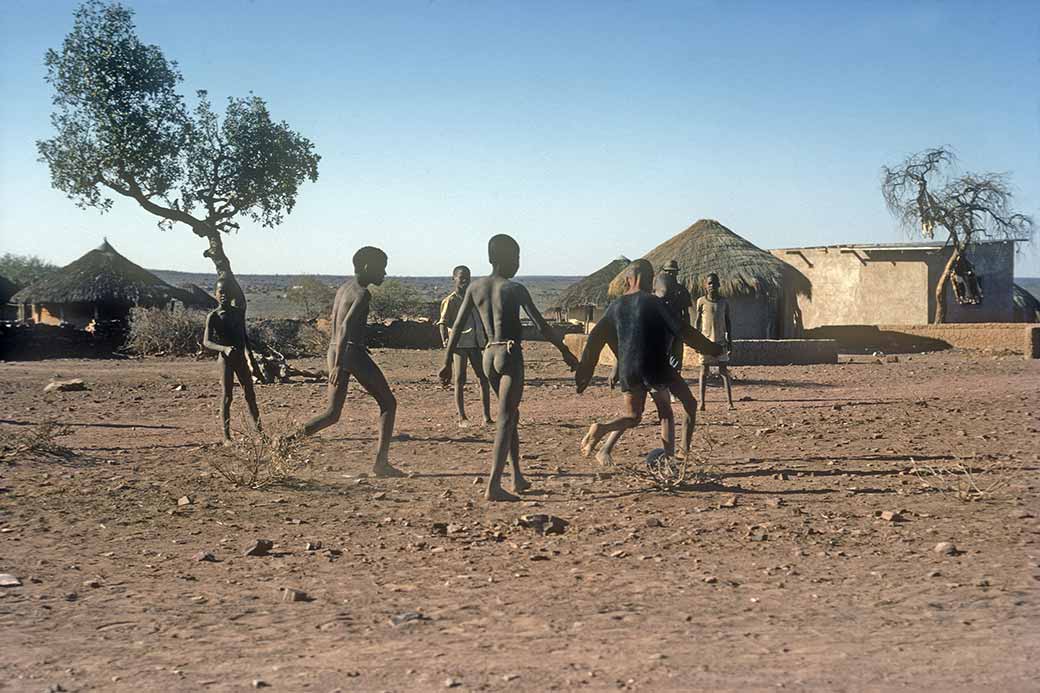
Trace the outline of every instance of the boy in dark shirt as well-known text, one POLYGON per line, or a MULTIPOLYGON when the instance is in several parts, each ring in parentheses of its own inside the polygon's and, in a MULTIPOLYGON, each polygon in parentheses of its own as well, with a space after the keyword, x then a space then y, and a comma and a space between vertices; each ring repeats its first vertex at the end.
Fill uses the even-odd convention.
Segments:
POLYGON ((227 280, 221 279, 216 283, 215 292, 219 307, 207 315, 203 337, 203 346, 218 353, 218 361, 221 371, 222 396, 220 410, 224 443, 230 445, 230 407, 233 397, 233 389, 236 376, 242 387, 250 416, 257 431, 261 429, 260 417, 253 382, 247 360, 247 342, 244 310, 232 304, 234 288, 228 286, 227 280))
POLYGON ((692 437, 696 413, 696 400, 670 361, 669 347, 674 338, 701 352, 719 354, 721 348, 707 340, 689 324, 680 324, 668 311, 661 300, 649 293, 653 279, 653 267, 645 260, 636 260, 626 269, 625 277, 627 288, 626 294, 612 303, 590 334, 575 377, 578 391, 583 392, 590 382, 602 348, 608 343, 617 356, 619 378, 627 409, 626 415, 604 423, 593 423, 581 443, 581 453, 588 457, 606 435, 607 440, 596 456, 603 465, 612 465, 611 451, 623 433, 641 422, 648 394, 652 397, 661 419, 661 441, 667 455, 675 455, 674 422, 669 396, 674 395, 683 406, 685 413, 682 450, 684 455, 688 452, 692 437))
POLYGON ((483 368, 499 400, 499 407, 494 445, 492 470, 484 497, 490 501, 518 501, 519 497, 502 489, 501 479, 507 456, 512 464, 514 492, 520 493, 530 487, 520 470, 519 440, 517 427, 524 382, 524 366, 520 309, 524 310, 541 332, 560 352, 569 367, 576 368, 578 363, 556 332, 547 324, 524 286, 511 280, 519 269, 519 245, 508 235, 500 234, 491 238, 488 244, 489 261, 492 265, 492 275, 474 280, 466 292, 446 347, 444 365, 439 374, 443 384, 447 385, 451 377, 453 355, 462 334, 460 330, 469 311, 475 309, 488 339, 483 356, 483 368))

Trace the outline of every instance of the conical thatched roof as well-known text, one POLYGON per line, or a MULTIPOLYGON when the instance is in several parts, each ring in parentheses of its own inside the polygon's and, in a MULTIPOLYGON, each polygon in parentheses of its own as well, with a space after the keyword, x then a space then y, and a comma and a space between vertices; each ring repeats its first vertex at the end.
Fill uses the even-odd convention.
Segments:
POLYGON ((102 245, 61 269, 17 292, 11 299, 12 303, 38 304, 43 303, 85 303, 160 306, 167 304, 171 298, 175 298, 192 307, 200 307, 190 293, 172 286, 121 255, 105 240, 102 245))
POLYGON ((564 309, 586 305, 603 306, 610 302, 610 298, 608 293, 611 280, 631 262, 623 256, 619 257, 593 273, 573 284, 563 291, 559 298, 559 304, 564 309))
POLYGON ((209 310, 215 309, 218 305, 216 298, 197 285, 192 283, 183 283, 176 288, 188 295, 183 298, 179 296, 174 297, 191 307, 209 310))
POLYGON ((0 276, 0 305, 7 303, 10 298, 18 291, 19 287, 11 281, 6 278, 7 277, 0 276))
POLYGON ((1017 284, 1013 284, 1013 302, 1014 320, 1017 322, 1036 322, 1040 321, 1040 301, 1025 289, 1017 284))
MULTIPOLYGON (((809 281, 790 265, 754 245, 715 220, 702 219, 642 256, 658 271, 669 261, 674 260, 679 264, 678 281, 688 289, 693 297, 703 294, 703 286, 706 275, 711 272, 718 273, 720 281, 720 293, 724 296, 779 296, 785 287, 806 295, 809 291, 809 281)), ((610 284, 610 296, 619 296, 626 288, 620 272, 610 284)))

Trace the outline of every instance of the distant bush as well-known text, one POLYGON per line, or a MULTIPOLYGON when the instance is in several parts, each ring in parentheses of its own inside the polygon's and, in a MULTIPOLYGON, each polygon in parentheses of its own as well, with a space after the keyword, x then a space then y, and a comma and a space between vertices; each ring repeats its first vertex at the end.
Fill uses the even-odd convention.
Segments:
POLYGON ((322 333, 311 323, 298 320, 282 319, 266 319, 262 320, 249 320, 247 331, 250 343, 256 346, 267 345, 275 349, 287 358, 294 358, 325 355, 328 344, 328 337, 322 333))
POLYGON ((131 310, 129 330, 126 343, 127 350, 140 355, 159 355, 182 356, 197 354, 201 342, 205 323, 206 312, 191 310, 182 310, 170 311, 164 309, 135 307, 131 310))
POLYGON ((300 279, 298 284, 288 289, 287 294, 288 300, 296 306, 300 317, 305 320, 312 320, 319 317, 328 317, 336 295, 336 289, 326 284, 316 277, 306 276, 300 279))
POLYGON ((397 319, 423 316, 426 302, 424 296, 417 290, 411 286, 394 279, 388 279, 380 286, 370 286, 372 296, 369 315, 376 320, 397 319))

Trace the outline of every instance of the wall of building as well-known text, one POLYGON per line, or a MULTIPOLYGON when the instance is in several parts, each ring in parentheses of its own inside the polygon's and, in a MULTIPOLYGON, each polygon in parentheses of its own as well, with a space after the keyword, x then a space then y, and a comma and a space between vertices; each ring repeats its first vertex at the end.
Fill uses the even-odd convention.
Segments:
POLYGON ((1023 354, 1028 358, 1040 358, 1040 326, 1017 323, 950 323, 946 324, 896 325, 853 325, 821 327, 806 331, 806 336, 835 340, 842 352, 870 352, 878 350, 888 353, 914 353, 954 348, 1023 354))
MULTIPOLYGON (((785 249, 771 251, 774 255, 795 267, 812 283, 811 297, 798 296, 786 302, 783 321, 796 336, 799 323, 804 330, 830 325, 912 325, 929 323, 934 315, 935 289, 951 250, 875 248, 827 247, 823 248, 785 249)), ((976 306, 960 306, 948 288, 948 322, 1004 322, 1012 319, 1013 243, 987 243, 976 246, 969 255, 983 284, 984 301, 976 306)))

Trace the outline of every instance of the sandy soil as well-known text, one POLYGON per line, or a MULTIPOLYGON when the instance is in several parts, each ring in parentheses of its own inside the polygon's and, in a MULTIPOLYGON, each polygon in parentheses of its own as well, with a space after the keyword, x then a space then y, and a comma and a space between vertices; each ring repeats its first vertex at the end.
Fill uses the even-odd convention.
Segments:
MULTIPOLYGON (((257 492, 233 489, 210 469, 200 443, 218 437, 215 365, 190 361, 58 361, 0 364, 0 436, 17 441, 41 420, 70 422, 72 459, 23 458, 0 464, 0 571, 21 578, 19 587, 0 587, 0 688, 7 690, 312 690, 316 691, 698 689, 1033 690, 1040 671, 1038 471, 1040 467, 1040 362, 954 352, 828 366, 737 369, 738 412, 725 412, 720 387, 711 388, 697 437, 700 456, 710 449, 718 479, 668 494, 576 455, 579 439, 591 419, 619 411, 619 397, 601 382, 579 397, 550 348, 528 347, 528 377, 521 433, 526 467, 538 491, 521 504, 486 505, 474 480, 486 475, 493 433, 482 427, 460 431, 452 423, 450 393, 436 385, 434 352, 376 351, 401 404, 392 461, 415 475, 394 481, 365 478, 373 453, 377 408, 362 392, 352 392, 343 420, 300 451, 312 462, 295 481, 257 492), (956 499, 957 474, 945 481, 921 468, 952 469, 962 463, 989 493, 972 503, 956 499), (543 537, 513 523, 523 513, 552 513, 571 522, 564 535, 543 537), (84 378, 90 391, 40 394, 52 377, 84 378), (243 550, 258 537, 274 541, 271 556, 244 557, 243 550), (281 588, 302 589, 313 601, 283 602, 281 588), (411 610, 424 617, 395 627, 390 618, 411 610), (954 542, 957 556, 933 552, 938 542, 954 542), (212 552, 216 562, 192 560, 199 551, 212 552), (899 512, 902 522, 878 517, 884 511, 899 512)), ((310 416, 324 404, 323 384, 261 386, 260 405, 272 429, 310 416)), ((633 465, 655 444, 655 416, 620 444, 617 457, 633 465)))

